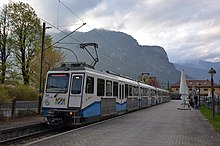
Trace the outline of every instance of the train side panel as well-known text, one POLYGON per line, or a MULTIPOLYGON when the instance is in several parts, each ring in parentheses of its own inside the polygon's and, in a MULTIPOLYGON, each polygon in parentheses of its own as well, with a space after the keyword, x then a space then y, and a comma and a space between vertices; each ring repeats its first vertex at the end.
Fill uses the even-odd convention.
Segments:
POLYGON ((129 78, 104 72, 105 71, 97 71, 93 69, 85 67, 73 68, 59 68, 48 72, 46 85, 45 92, 42 103, 42 110, 43 114, 47 119, 50 124, 56 124, 63 123, 67 122, 75 125, 87 123, 109 117, 137 110, 166 102, 169 100, 168 91, 150 86, 151 85, 144 84, 129 78))

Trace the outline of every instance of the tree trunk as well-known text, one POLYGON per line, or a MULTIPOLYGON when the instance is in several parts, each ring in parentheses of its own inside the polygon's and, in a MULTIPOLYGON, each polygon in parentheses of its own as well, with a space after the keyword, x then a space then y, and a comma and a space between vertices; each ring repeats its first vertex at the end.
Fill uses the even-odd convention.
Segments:
POLYGON ((3 63, 2 61, 2 66, 1 73, 2 71, 1 76, 1 83, 4 84, 5 82, 6 68, 6 63, 3 63))
POLYGON ((4 7, 3 12, 2 18, 3 18, 2 24, 0 24, 0 42, 1 58, 1 67, 2 65, 1 72, 1 83, 3 84, 5 83, 7 64, 6 66, 8 55, 9 57, 9 52, 7 52, 8 50, 7 45, 6 47, 7 41, 7 36, 8 38, 7 29, 7 7, 4 7))

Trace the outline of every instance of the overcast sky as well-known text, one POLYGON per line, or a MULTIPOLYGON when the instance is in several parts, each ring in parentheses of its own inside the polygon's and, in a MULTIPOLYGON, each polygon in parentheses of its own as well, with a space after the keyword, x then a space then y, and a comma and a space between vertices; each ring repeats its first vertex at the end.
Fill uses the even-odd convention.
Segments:
MULTIPOLYGON (((81 31, 88 31, 94 28, 103 28, 103 29, 119 31, 126 33, 134 37, 140 45, 158 45, 164 48, 168 55, 170 61, 174 63, 198 60, 205 60, 215 62, 220 62, 220 0, 19 0, 28 3, 33 7, 39 17, 56 26, 58 26, 62 30, 67 28, 74 29, 80 26, 84 22, 88 23, 79 30, 81 31), (60 27, 64 25, 67 27, 60 27)), ((9 2, 9 0, 0 0, 0 6, 9 2)), ((47 30, 48 32, 53 30, 47 30)))

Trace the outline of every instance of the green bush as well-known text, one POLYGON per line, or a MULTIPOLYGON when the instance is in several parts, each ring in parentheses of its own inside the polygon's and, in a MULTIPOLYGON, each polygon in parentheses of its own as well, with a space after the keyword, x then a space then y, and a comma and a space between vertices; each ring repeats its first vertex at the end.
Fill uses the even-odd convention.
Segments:
POLYGON ((4 119, 3 114, 0 110, 0 121, 3 121, 4 119))
POLYGON ((10 98, 7 88, 4 86, 0 86, 0 104, 7 103, 5 102, 10 102, 10 98))
POLYGON ((38 95, 34 88, 33 88, 29 86, 21 85, 19 85, 14 88, 10 88, 9 91, 10 91, 9 94, 11 98, 16 97, 17 100, 29 101, 33 101, 37 100, 38 95))
POLYGON ((19 110, 18 113, 18 117, 26 117, 33 116, 37 114, 35 111, 28 109, 24 110, 19 110))

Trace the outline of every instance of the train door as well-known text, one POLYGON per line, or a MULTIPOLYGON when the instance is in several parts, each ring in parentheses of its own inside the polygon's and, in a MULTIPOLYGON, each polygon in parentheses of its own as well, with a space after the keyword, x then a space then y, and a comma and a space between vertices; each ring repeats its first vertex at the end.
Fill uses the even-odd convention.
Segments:
POLYGON ((69 98, 69 107, 77 108, 81 107, 82 92, 84 74, 72 74, 71 86, 69 87, 71 88, 69 98))
POLYGON ((121 111, 127 110, 126 109, 126 104, 125 91, 125 84, 123 83, 119 83, 119 98, 121 107, 121 111))
MULTIPOLYGON (((140 87, 140 84, 138 88, 139 91, 138 91, 138 106, 140 110, 142 108, 142 96, 143 96, 143 88, 142 87, 140 87)), ((139 83, 138 83, 139 84, 139 83)))

